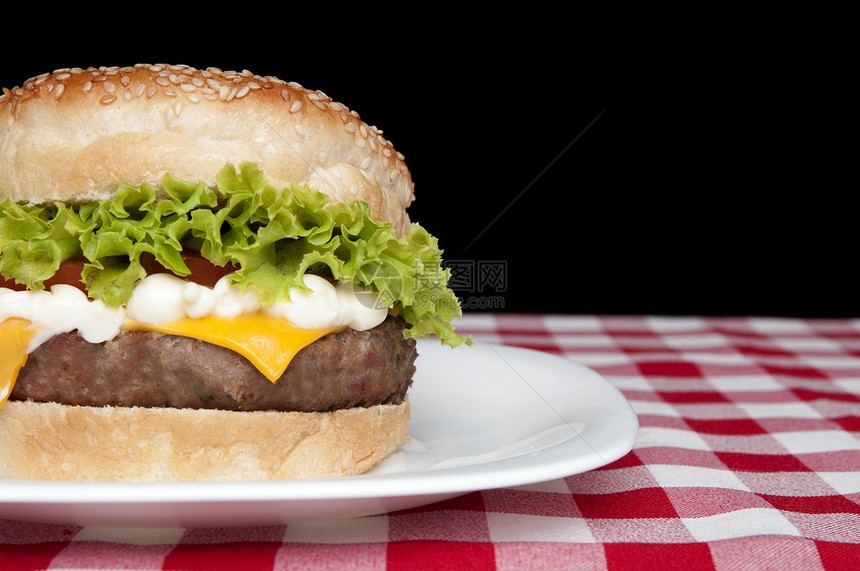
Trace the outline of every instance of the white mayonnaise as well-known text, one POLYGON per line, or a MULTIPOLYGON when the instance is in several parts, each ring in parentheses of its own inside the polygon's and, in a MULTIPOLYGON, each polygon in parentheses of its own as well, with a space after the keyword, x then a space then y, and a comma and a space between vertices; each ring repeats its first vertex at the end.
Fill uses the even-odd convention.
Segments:
POLYGON ((282 318, 301 328, 344 326, 359 330, 369 329, 384 321, 388 308, 379 306, 376 296, 347 284, 333 284, 319 276, 305 274, 303 283, 311 292, 291 288, 289 301, 263 307, 258 296, 250 289, 243 293, 225 277, 220 279, 212 289, 168 274, 151 274, 138 283, 126 305, 117 309, 111 308, 100 301, 90 301, 82 291, 70 285, 55 285, 48 291, 16 291, 0 287, 0 322, 12 316, 29 320, 39 330, 28 347, 28 353, 54 335, 78 329, 84 339, 92 343, 107 341, 118 334, 123 324, 129 319, 142 323, 153 324, 164 323, 184 318, 198 318, 206 316, 232 317, 262 312, 267 315, 282 318))
POLYGON ((210 315, 222 317, 234 317, 258 312, 261 307, 258 297, 249 292, 242 294, 236 286, 231 285, 227 278, 222 278, 211 288, 183 280, 170 274, 153 274, 147 276, 136 285, 126 307, 129 318, 139 322, 155 324, 169 322, 188 317, 198 318, 210 315))
POLYGON ((373 328, 385 319, 388 311, 386 307, 380 307, 377 296, 361 290, 348 283, 340 283, 334 285, 324 278, 307 273, 303 278, 303 284, 313 291, 307 292, 291 287, 289 294, 290 300, 263 307, 262 311, 269 316, 281 317, 302 328, 314 328, 330 326, 345 326, 361 331, 373 328))
POLYGON ((90 301, 82 291, 71 285, 58 284, 53 286, 50 291, 16 291, 0 287, 0 321, 13 317, 29 320, 38 330, 28 345, 28 353, 52 336, 77 329, 85 340, 91 343, 99 343, 111 339, 119 333, 121 326, 126 322, 126 314, 124 308, 114 309, 99 301, 90 301))

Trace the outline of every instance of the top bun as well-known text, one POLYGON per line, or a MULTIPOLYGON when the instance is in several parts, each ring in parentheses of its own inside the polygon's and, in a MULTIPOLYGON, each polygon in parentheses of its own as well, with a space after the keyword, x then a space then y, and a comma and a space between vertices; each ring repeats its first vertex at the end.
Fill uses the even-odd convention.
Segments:
POLYGON ((274 78, 211 68, 201 70, 186 66, 138 64, 132 67, 65 69, 31 78, 21 86, 0 93, 0 197, 28 203, 81 202, 112 197, 119 185, 148 183, 157 188, 165 172, 192 182, 214 183, 217 172, 227 163, 256 162, 273 185, 307 184, 325 193, 335 202, 364 200, 377 220, 390 222, 401 236, 410 225, 406 210, 413 199, 413 183, 402 157, 375 127, 365 124, 356 113, 322 93, 274 78))

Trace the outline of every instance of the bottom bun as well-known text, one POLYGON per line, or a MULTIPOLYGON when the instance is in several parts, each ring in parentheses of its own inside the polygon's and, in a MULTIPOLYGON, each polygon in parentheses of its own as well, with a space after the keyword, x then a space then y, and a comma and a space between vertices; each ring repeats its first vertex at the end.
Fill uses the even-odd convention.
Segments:
POLYGON ((252 412, 159 408, 90 407, 25 401, 7 401, 0 411, 0 477, 13 479, 140 482, 147 481, 218 481, 325 478, 360 474, 375 466, 406 442, 410 412, 409 403, 345 409, 328 412, 252 412))

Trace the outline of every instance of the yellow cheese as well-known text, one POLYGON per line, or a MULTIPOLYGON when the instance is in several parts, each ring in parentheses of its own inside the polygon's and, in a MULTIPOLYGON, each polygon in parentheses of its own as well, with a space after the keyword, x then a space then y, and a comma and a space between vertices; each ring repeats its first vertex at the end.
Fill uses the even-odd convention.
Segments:
POLYGON ((17 318, 10 318, 0 322, 0 407, 4 404, 13 389, 18 373, 27 361, 27 346, 36 332, 35 328, 31 327, 31 321, 17 318))
POLYGON ((125 329, 134 329, 154 331, 194 338, 231 349, 242 355, 258 368, 271 382, 275 382, 283 374, 293 357, 303 348, 329 333, 342 330, 344 327, 330 327, 315 329, 301 329, 282 319, 268 316, 263 313, 229 318, 211 316, 195 319, 187 318, 160 324, 147 324, 130 321, 125 325, 125 329))

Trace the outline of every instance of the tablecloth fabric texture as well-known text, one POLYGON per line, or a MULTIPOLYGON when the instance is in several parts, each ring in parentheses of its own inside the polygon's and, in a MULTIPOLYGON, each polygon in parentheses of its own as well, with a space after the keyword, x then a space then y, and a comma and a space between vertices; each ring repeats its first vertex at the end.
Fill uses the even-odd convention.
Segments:
POLYGON ((640 431, 633 450, 618 461, 590 472, 534 485, 471 493, 448 501, 399 512, 350 519, 254 528, 202 529, 136 529, 47 524, 0 520, 0 569, 335 569, 671 569, 766 569, 843 570, 860 568, 860 321, 848 319, 726 318, 629 316, 575 316, 474 313, 461 318, 459 326, 481 342, 504 343, 552 353, 587 366, 602 374, 626 396, 639 417, 640 431))

